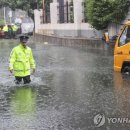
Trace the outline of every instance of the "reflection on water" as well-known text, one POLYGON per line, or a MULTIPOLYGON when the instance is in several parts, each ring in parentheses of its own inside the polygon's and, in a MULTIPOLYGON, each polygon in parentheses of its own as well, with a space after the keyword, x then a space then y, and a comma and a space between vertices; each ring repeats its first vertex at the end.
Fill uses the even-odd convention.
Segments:
POLYGON ((114 81, 115 93, 115 97, 117 102, 116 102, 118 110, 119 110, 119 111, 118 115, 120 112, 123 116, 128 117, 130 118, 130 108, 129 110, 130 106, 130 75, 122 75, 121 73, 117 72, 115 72, 114 75, 114 79, 115 83, 114 81))
POLYGON ((10 98, 11 96, 10 103, 10 112, 8 116, 7 117, 3 116, 7 121, 8 119, 8 126, 7 124, 3 126, 3 129, 18 130, 28 130, 35 129, 33 123, 34 125, 35 119, 35 115, 34 117, 36 110, 36 99, 37 95, 35 89, 30 86, 16 86, 16 88, 12 90, 11 89, 10 98))
POLYGON ((13 94, 12 96, 11 103, 11 109, 13 113, 18 115, 22 114, 26 114, 35 112, 36 108, 36 93, 31 87, 25 86, 23 87, 16 87, 16 89, 13 94))

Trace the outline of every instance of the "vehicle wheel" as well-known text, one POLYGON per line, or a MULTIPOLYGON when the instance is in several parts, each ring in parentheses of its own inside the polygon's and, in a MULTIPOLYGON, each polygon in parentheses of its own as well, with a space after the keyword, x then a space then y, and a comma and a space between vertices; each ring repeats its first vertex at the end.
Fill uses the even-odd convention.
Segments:
POLYGON ((123 68, 122 73, 123 74, 130 75, 130 67, 128 66, 127 66, 123 68))

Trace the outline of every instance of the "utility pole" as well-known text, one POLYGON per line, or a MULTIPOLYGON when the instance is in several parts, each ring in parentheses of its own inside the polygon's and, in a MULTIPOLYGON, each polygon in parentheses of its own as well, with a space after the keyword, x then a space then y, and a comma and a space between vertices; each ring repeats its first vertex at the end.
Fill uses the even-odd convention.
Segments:
POLYGON ((3 7, 4 11, 4 21, 6 25, 6 18, 5 11, 5 7, 3 7))
POLYGON ((46 21, 45 12, 45 1, 43 0, 43 23, 47 22, 46 21))

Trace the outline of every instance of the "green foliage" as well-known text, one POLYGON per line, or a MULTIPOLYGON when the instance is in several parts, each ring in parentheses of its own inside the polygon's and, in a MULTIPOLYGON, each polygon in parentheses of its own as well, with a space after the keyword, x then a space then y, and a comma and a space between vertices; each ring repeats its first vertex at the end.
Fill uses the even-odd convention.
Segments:
POLYGON ((121 22, 121 20, 123 20, 126 16, 128 12, 128 9, 130 5, 130 0, 114 0, 113 4, 112 5, 113 10, 112 15, 112 22, 117 23, 117 24, 121 22))
POLYGON ((33 17, 33 10, 37 8, 42 8, 42 0, 0 0, 0 7, 4 6, 8 6, 12 9, 15 10, 16 9, 20 9, 24 10, 28 12, 29 16, 33 17))
POLYGON ((120 23, 122 19, 123 20, 126 15, 128 11, 128 7, 130 6, 130 0, 97 0, 99 1, 95 0, 85 0, 87 6, 86 7, 86 15, 88 19, 88 22, 95 28, 99 30, 104 29, 107 27, 110 22, 119 23, 120 23))

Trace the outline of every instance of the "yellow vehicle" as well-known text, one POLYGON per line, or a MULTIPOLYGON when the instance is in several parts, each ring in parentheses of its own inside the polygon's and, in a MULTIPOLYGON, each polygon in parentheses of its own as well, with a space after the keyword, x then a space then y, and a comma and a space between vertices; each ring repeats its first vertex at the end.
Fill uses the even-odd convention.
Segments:
POLYGON ((116 71, 124 73, 129 72, 130 74, 130 21, 128 21, 124 26, 120 34, 117 39, 114 52, 114 71, 116 71))

